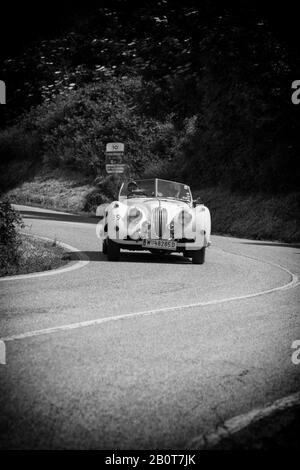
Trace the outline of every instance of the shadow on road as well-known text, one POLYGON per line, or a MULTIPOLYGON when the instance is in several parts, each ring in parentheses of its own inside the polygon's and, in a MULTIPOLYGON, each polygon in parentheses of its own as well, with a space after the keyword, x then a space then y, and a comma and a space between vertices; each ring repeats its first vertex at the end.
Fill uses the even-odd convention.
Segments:
POLYGON ((25 219, 31 219, 48 220, 68 222, 76 222, 92 224, 97 224, 100 219, 96 217, 89 217, 77 215, 42 212, 30 211, 21 211, 20 212, 24 220, 25 219))
MULTIPOLYGON (((176 264, 190 264, 191 260, 190 259, 177 254, 153 254, 145 252, 121 252, 120 260, 115 263, 123 262, 148 263, 176 264)), ((88 257, 90 261, 103 262, 109 262, 106 255, 99 251, 80 251, 78 252, 69 252, 68 256, 70 260, 78 260, 78 255, 81 256, 88 257)))

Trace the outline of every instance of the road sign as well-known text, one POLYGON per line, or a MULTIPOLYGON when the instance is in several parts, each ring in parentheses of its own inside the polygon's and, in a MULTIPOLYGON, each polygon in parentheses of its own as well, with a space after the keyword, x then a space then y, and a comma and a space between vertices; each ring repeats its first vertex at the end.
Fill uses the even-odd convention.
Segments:
POLYGON ((119 173, 124 173, 126 165, 124 164, 106 164, 106 170, 108 174, 119 173))
POLYGON ((125 162, 124 161, 124 145, 125 144, 116 142, 114 143, 108 143, 106 146, 106 169, 107 173, 111 174, 118 173, 124 173, 126 166, 125 162))
POLYGON ((105 153, 106 157, 106 161, 108 159, 123 159, 124 155, 124 153, 122 152, 107 152, 105 153))
POLYGON ((120 153, 116 154, 108 153, 107 155, 106 153, 106 158, 105 162, 107 166, 109 164, 111 165, 124 164, 124 156, 123 152, 121 155, 120 153))

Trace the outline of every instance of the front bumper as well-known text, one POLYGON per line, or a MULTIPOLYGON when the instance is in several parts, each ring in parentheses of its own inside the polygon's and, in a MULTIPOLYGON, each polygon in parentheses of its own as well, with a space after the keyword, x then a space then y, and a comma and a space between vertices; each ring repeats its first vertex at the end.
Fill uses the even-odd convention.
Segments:
MULTIPOLYGON (((198 250, 206 246, 205 243, 204 236, 201 244, 197 239, 197 243, 193 240, 183 240, 177 241, 177 246, 176 250, 165 250, 168 251, 174 251, 178 252, 189 251, 193 251, 198 250)), ((114 239, 113 241, 121 245, 124 249, 139 250, 149 251, 149 248, 142 246, 142 239, 134 240, 114 239)), ((156 248, 152 248, 150 249, 156 250, 156 248)))

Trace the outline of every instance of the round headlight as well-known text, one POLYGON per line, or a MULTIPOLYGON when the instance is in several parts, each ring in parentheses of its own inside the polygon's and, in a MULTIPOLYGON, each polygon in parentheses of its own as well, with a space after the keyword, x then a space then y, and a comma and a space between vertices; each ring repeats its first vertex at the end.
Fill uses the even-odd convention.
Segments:
POLYGON ((185 210, 183 210, 179 215, 179 221, 182 225, 186 225, 190 223, 192 219, 192 214, 189 212, 185 210))

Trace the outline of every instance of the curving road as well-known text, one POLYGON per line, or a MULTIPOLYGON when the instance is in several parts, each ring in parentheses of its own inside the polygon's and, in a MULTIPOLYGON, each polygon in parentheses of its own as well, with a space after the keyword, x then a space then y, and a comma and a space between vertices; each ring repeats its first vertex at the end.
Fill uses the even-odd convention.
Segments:
POLYGON ((175 254, 156 257, 147 253, 123 252, 120 262, 111 263, 101 254, 95 228, 95 220, 46 210, 19 206, 27 225, 25 231, 64 242, 79 249, 81 258, 91 260, 80 268, 42 276, 0 281, 1 301, 0 336, 6 343, 7 365, 0 365, 0 448, 19 448, 185 449, 195 437, 208 434, 225 421, 300 390, 300 367, 291 362, 291 343, 300 337, 299 299, 300 291, 297 279, 300 274, 300 246, 214 236, 204 266, 192 265, 190 260, 175 254))

